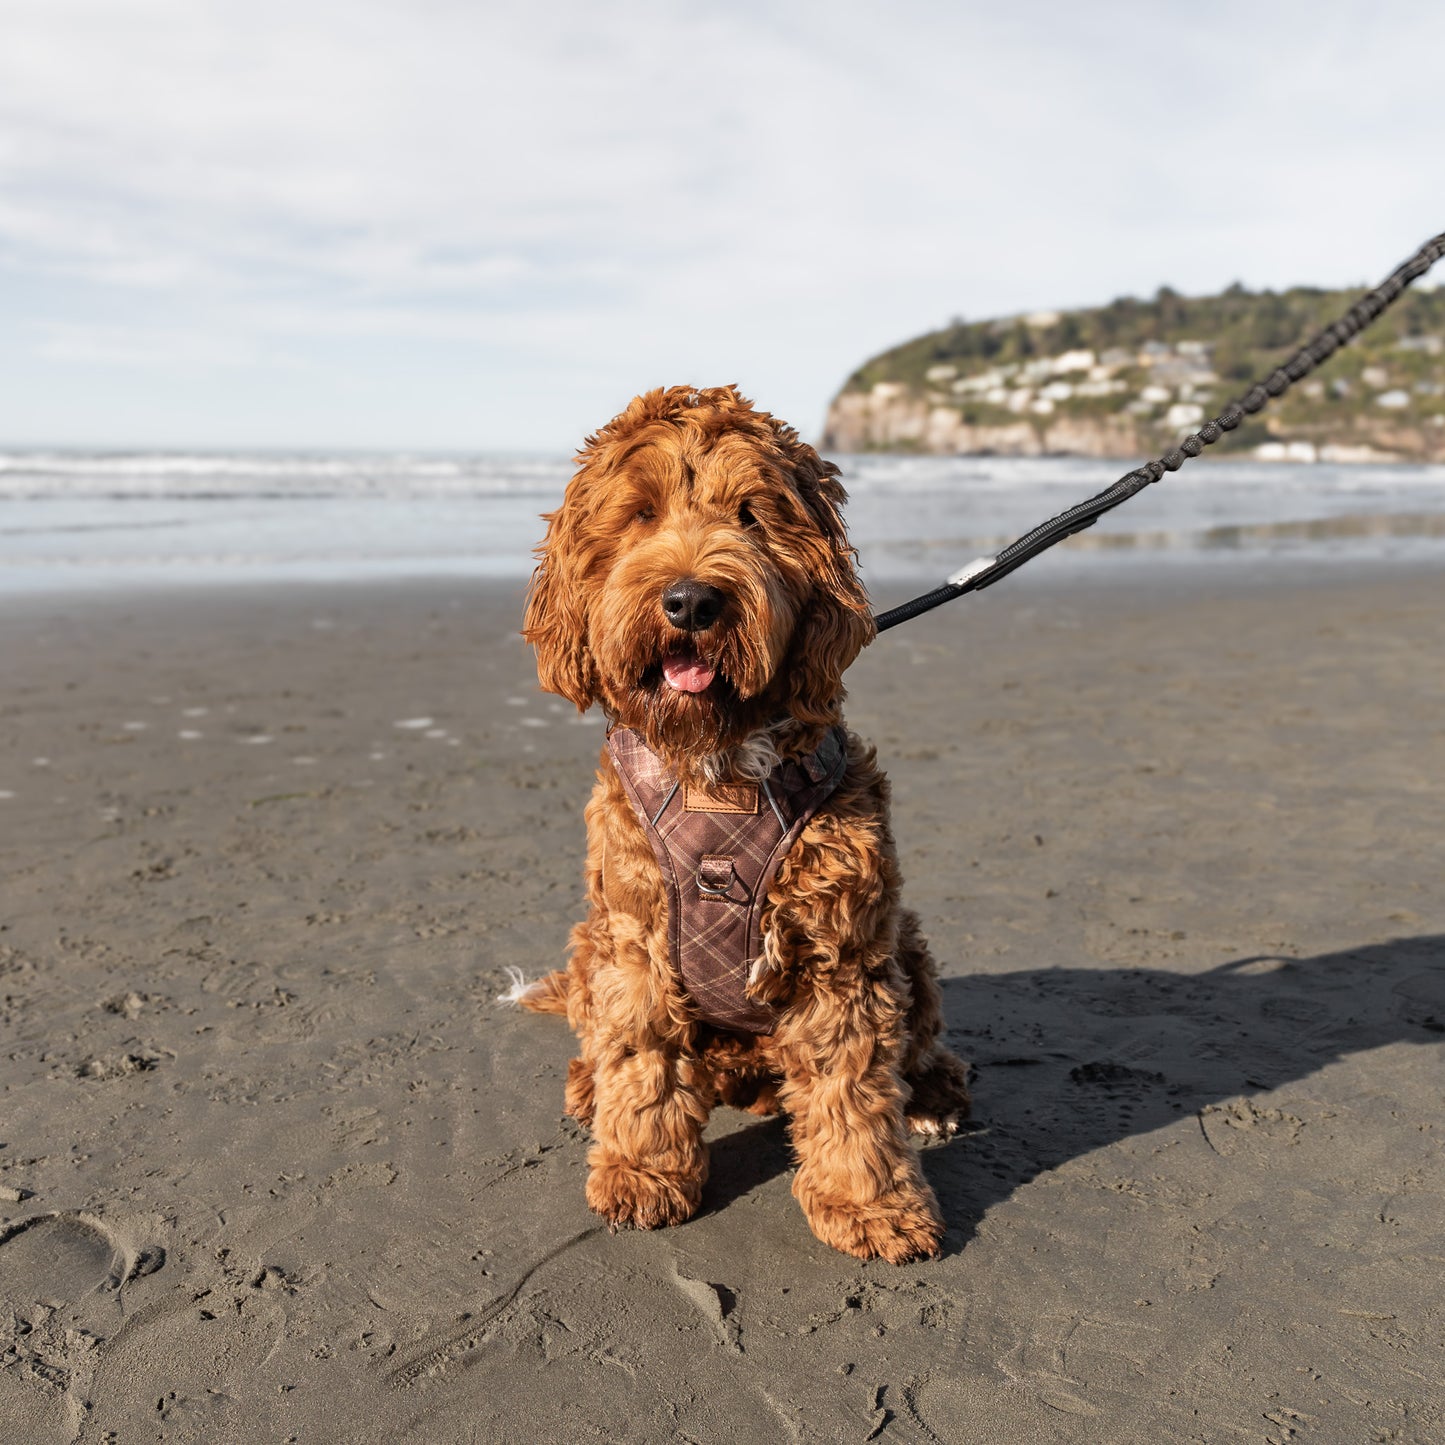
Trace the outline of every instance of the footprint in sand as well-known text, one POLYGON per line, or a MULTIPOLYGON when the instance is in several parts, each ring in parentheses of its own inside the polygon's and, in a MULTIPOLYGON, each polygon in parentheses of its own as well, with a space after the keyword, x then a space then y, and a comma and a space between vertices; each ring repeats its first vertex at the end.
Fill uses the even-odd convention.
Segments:
POLYGON ((115 1288, 125 1278, 125 1261, 113 1238, 100 1222, 79 1214, 59 1213, 43 1215, 8 1226, 0 1240, 0 1309, 7 1307, 23 1313, 39 1303, 55 1307, 75 1302, 96 1291, 115 1288))
POLYGON ((156 1272, 165 1263, 165 1251, 159 1245, 133 1246, 121 1241, 100 1219, 85 1213, 53 1212, 13 1223, 0 1230, 0 1306, 27 1306, 39 1302, 58 1308, 98 1291, 113 1291, 136 1279, 156 1272))
POLYGON ((1226 1158, 1247 1148, 1273 1158, 1278 1148, 1298 1146, 1306 1124, 1302 1118, 1286 1110, 1273 1107, 1261 1107, 1251 1098, 1240 1096, 1217 1104, 1206 1104, 1198 1113, 1199 1125, 1206 1141, 1216 1153, 1226 1158))
POLYGON ((0 1229, 0 1323, 0 1353, 7 1390, 0 1393, 0 1438, 20 1440, 72 1439, 84 1414, 104 1340, 122 1322, 121 1290, 129 1281, 156 1272, 166 1261, 160 1246, 129 1245, 100 1220, 84 1213, 54 1212, 18 1221, 0 1229))
MULTIPOLYGON (((462 1315, 376 1360, 377 1371, 414 1418, 465 1419, 478 1439, 512 1438, 505 1422, 527 1410, 533 1438, 576 1438, 556 1408, 561 1381, 580 1382, 614 1370, 673 1401, 664 1420, 634 1414, 639 1397, 622 1393, 602 1406, 606 1438, 779 1440, 805 1437, 791 1406, 777 1402, 740 1367, 750 1348, 766 1351, 778 1335, 762 1330, 754 1343, 744 1322, 750 1303, 717 1277, 726 1270, 679 1258, 665 1242, 644 1234, 611 1236, 592 1224, 522 1265, 510 1284, 462 1315), (727 1420, 726 1436, 716 1433, 720 1412, 727 1420)), ((862 1440, 865 1431, 845 1432, 829 1419, 806 1438, 862 1440)))
POLYGON ((247 1281, 234 1280, 184 1292, 184 1298, 163 1297, 131 1314, 100 1349, 89 1398, 92 1408, 89 1425, 100 1439, 110 1430, 118 1440, 165 1439, 212 1441, 295 1438, 287 1424, 286 1377, 270 1366, 285 1327, 286 1313, 282 1302, 290 1287, 275 1269, 262 1269, 247 1281))
POLYGON ((285 1376, 265 1372, 285 1328, 287 1301, 296 1285, 276 1267, 216 1271, 206 1280, 191 1277, 188 1289, 131 1292, 131 1285, 165 1266, 165 1250, 147 1239, 143 1222, 133 1233, 91 1215, 66 1212, 40 1215, 0 1229, 0 1320, 12 1322, 8 1339, 0 1326, 0 1440, 74 1440, 84 1422, 84 1438, 229 1440, 286 1438, 285 1376))

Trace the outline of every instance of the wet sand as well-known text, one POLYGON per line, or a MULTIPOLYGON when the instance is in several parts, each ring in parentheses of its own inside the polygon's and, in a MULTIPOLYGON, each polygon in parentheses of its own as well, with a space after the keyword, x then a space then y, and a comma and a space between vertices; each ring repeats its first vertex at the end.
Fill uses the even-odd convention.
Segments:
POLYGON ((704 1212, 677 1230, 609 1235, 583 1204, 586 1138, 560 1111, 570 1037, 561 1023, 498 1006, 507 968, 554 967, 579 904, 581 817, 602 727, 539 693, 516 630, 519 592, 461 582, 5 603, 0 631, 0 1439, 32 1441, 1395 1441, 1445 1439, 1445 1120, 1440 1107, 1445 1051, 1445 581, 1439 572, 1310 572, 1286 586, 1244 582, 1238 569, 1124 586, 1013 582, 881 638, 851 672, 850 723, 877 742, 892 775, 907 888, 941 959, 952 1043, 977 1066, 975 1131, 924 1156, 950 1227, 941 1260, 904 1268, 853 1262, 814 1241, 793 1201, 783 1125, 719 1110, 704 1212))

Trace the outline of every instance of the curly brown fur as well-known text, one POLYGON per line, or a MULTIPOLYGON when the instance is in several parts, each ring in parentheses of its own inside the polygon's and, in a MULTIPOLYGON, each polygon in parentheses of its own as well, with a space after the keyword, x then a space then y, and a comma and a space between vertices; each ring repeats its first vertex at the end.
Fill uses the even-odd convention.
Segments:
MULTIPOLYGON (((708 1165, 702 1130, 715 1103, 788 1114, 798 1167, 793 1189, 816 1236, 848 1254, 900 1261, 937 1253, 943 1226, 907 1132, 950 1133, 968 1106, 963 1065, 941 1044, 941 1002, 934 965, 913 915, 899 906, 900 878, 889 818, 889 788, 871 750, 849 733, 844 778, 783 860, 763 907, 764 957, 748 992, 779 1010, 773 1032, 752 1038, 700 1023, 670 959, 666 892, 654 852, 605 751, 586 813, 588 917, 573 930, 569 966, 525 990, 519 1001, 536 1011, 565 1012, 581 1046, 568 1074, 566 1110, 593 1129, 587 1202, 613 1223, 651 1227, 683 1221, 697 1209, 708 1165)), ((584 708, 600 701, 610 722, 634 729, 683 779, 746 777, 769 759, 804 757, 841 718, 842 675, 874 630, 841 520, 837 468, 733 389, 675 387, 644 394, 585 444, 562 506, 551 514, 528 601, 523 633, 536 649, 541 684, 584 708), (723 600, 717 617, 696 630, 678 630, 661 607, 663 591, 686 579, 714 588, 723 600), (704 688, 674 686, 679 666, 704 688)))

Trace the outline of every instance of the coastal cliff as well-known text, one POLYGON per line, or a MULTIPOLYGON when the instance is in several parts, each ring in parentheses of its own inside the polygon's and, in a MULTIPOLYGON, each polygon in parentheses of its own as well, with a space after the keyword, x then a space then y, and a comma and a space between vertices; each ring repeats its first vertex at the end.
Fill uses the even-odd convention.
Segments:
MULTIPOLYGON (((857 369, 829 406, 822 446, 840 452, 883 451, 1026 456, 1056 454, 1130 458, 1164 451, 1208 419, 1356 300, 1358 292, 1303 288, 1255 293, 1236 285, 1218 296, 1187 298, 1163 287, 1152 300, 1121 299, 1104 307, 951 325, 888 350, 857 369)), ((1263 460, 1445 462, 1445 291, 1408 292, 1376 325, 1213 449, 1263 460)))

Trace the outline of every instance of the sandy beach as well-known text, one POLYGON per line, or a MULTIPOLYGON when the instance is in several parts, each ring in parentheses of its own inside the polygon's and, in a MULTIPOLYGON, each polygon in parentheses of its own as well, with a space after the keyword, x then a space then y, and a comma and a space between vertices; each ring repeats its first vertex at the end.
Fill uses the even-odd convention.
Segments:
POLYGON ((883 637, 851 670, 849 718, 890 768, 907 890, 943 966, 951 1043, 977 1070, 973 1131, 924 1155, 949 1226, 943 1257, 917 1266, 860 1265, 813 1240, 793 1200, 783 1124, 719 1110, 704 1212, 677 1230, 610 1235, 584 1207, 586 1136, 560 1113, 571 1038, 562 1023, 498 1005, 510 966, 534 976, 558 963, 580 900, 581 816, 603 728, 537 691, 515 585, 441 581, 7 599, 0 624, 0 1440, 31 1442, 458 1441, 1437 1442, 1445 1438, 1445 1121, 1440 1107, 1445 1051, 1445 679, 1440 571, 1296 567, 1277 583, 1209 569, 1116 585, 1100 580, 1066 587, 1027 576, 883 637))

